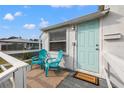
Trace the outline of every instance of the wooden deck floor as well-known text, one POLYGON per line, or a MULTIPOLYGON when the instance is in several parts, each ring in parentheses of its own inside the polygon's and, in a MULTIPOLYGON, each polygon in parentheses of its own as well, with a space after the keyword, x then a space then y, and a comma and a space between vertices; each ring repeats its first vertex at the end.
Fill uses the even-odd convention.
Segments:
POLYGON ((45 77, 45 74, 43 70, 35 68, 35 69, 28 73, 28 84, 29 82, 28 87, 32 88, 30 86, 34 87, 37 88, 35 87, 46 88, 44 87, 49 88, 54 88, 52 87, 56 88, 54 87, 61 88, 107 88, 107 85, 106 80, 102 79, 99 79, 99 86, 89 83, 85 81, 74 78, 73 76, 75 73, 75 72, 67 70, 64 71, 62 68, 62 71, 57 73, 53 71, 49 71, 49 77, 45 77), (31 77, 35 77, 33 78, 31 80, 31 77), (58 74, 59 73, 61 74, 58 74), (30 84, 32 85, 29 85, 30 84))
POLYGON ((30 88, 56 88, 61 82, 62 81, 69 75, 69 73, 67 70, 61 69, 63 70, 59 71, 50 70, 47 78, 45 75, 45 74, 44 70, 41 70, 40 67, 36 67, 34 68, 30 71, 28 72, 27 77, 27 87, 30 88))

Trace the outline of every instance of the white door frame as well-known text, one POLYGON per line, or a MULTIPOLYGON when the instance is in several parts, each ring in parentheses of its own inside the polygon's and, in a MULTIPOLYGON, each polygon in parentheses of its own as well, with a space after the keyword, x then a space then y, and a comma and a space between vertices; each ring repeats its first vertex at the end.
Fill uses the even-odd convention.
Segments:
MULTIPOLYGON (((75 51, 76 55, 76 64, 75 68, 77 68, 74 70, 82 72, 96 76, 102 78, 102 62, 103 64, 102 60, 103 58, 102 57, 103 43, 103 35, 102 22, 103 19, 102 18, 98 18, 99 20, 99 73, 92 72, 84 70, 82 70, 78 69, 77 64, 78 66, 78 56, 77 58, 78 54, 77 52, 79 51, 77 51, 78 47, 77 48, 78 41, 77 37, 78 38, 77 32, 78 34, 78 29, 76 26, 75 38, 76 36, 76 53, 75 51)), ((78 24, 77 23, 77 25, 78 25, 78 24)))

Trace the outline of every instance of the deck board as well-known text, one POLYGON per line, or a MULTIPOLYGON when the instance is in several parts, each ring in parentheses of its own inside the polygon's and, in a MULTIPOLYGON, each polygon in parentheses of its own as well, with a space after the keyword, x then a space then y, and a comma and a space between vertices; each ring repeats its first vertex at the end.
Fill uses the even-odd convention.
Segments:
POLYGON ((29 88, 56 88, 61 82, 63 80, 69 75, 69 72, 66 70, 62 69, 62 70, 58 72, 59 71, 49 70, 49 73, 47 78, 45 75, 45 74, 44 70, 40 69, 39 65, 38 67, 34 67, 34 65, 32 70, 28 72, 27 77, 27 84, 29 88))
MULTIPOLYGON (((42 70, 38 68, 37 68, 35 69, 30 72, 28 72, 27 83, 27 87, 30 88, 56 88, 54 87, 61 88, 107 88, 107 84, 105 80, 104 79, 100 79, 100 83, 99 81, 100 85, 99 86, 89 83, 85 81, 74 78, 73 76, 75 73, 76 72, 68 71, 67 70, 68 74, 66 77, 63 77, 59 76, 59 77, 55 75, 55 72, 53 75, 53 71, 51 75, 50 73, 50 76, 46 78, 44 74, 42 73, 44 73, 43 70, 42 70), (60 79, 62 80, 59 80, 60 79)), ((12 87, 10 81, 9 81, 5 82, 6 83, 0 85, 1 88, 8 87, 12 87)))

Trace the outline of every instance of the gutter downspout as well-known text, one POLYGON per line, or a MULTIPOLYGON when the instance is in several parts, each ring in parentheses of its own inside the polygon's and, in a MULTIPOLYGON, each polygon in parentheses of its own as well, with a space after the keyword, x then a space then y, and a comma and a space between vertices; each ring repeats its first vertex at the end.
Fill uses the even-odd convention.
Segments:
POLYGON ((39 37, 39 50, 41 50, 41 38, 44 33, 43 31, 39 37))

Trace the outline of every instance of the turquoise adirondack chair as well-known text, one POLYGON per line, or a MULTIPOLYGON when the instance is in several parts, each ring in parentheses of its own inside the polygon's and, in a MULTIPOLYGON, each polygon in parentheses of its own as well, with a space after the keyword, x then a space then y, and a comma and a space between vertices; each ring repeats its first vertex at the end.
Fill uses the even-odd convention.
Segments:
POLYGON ((58 53, 58 57, 56 58, 48 58, 45 64, 45 70, 46 78, 48 76, 48 72, 50 68, 56 69, 59 70, 60 68, 59 63, 60 63, 63 56, 63 51, 61 49, 58 53))
POLYGON ((44 64, 47 57, 47 51, 45 49, 41 49, 37 58, 37 56, 32 57, 31 67, 32 69, 32 65, 36 64, 40 65, 41 69, 44 64))

